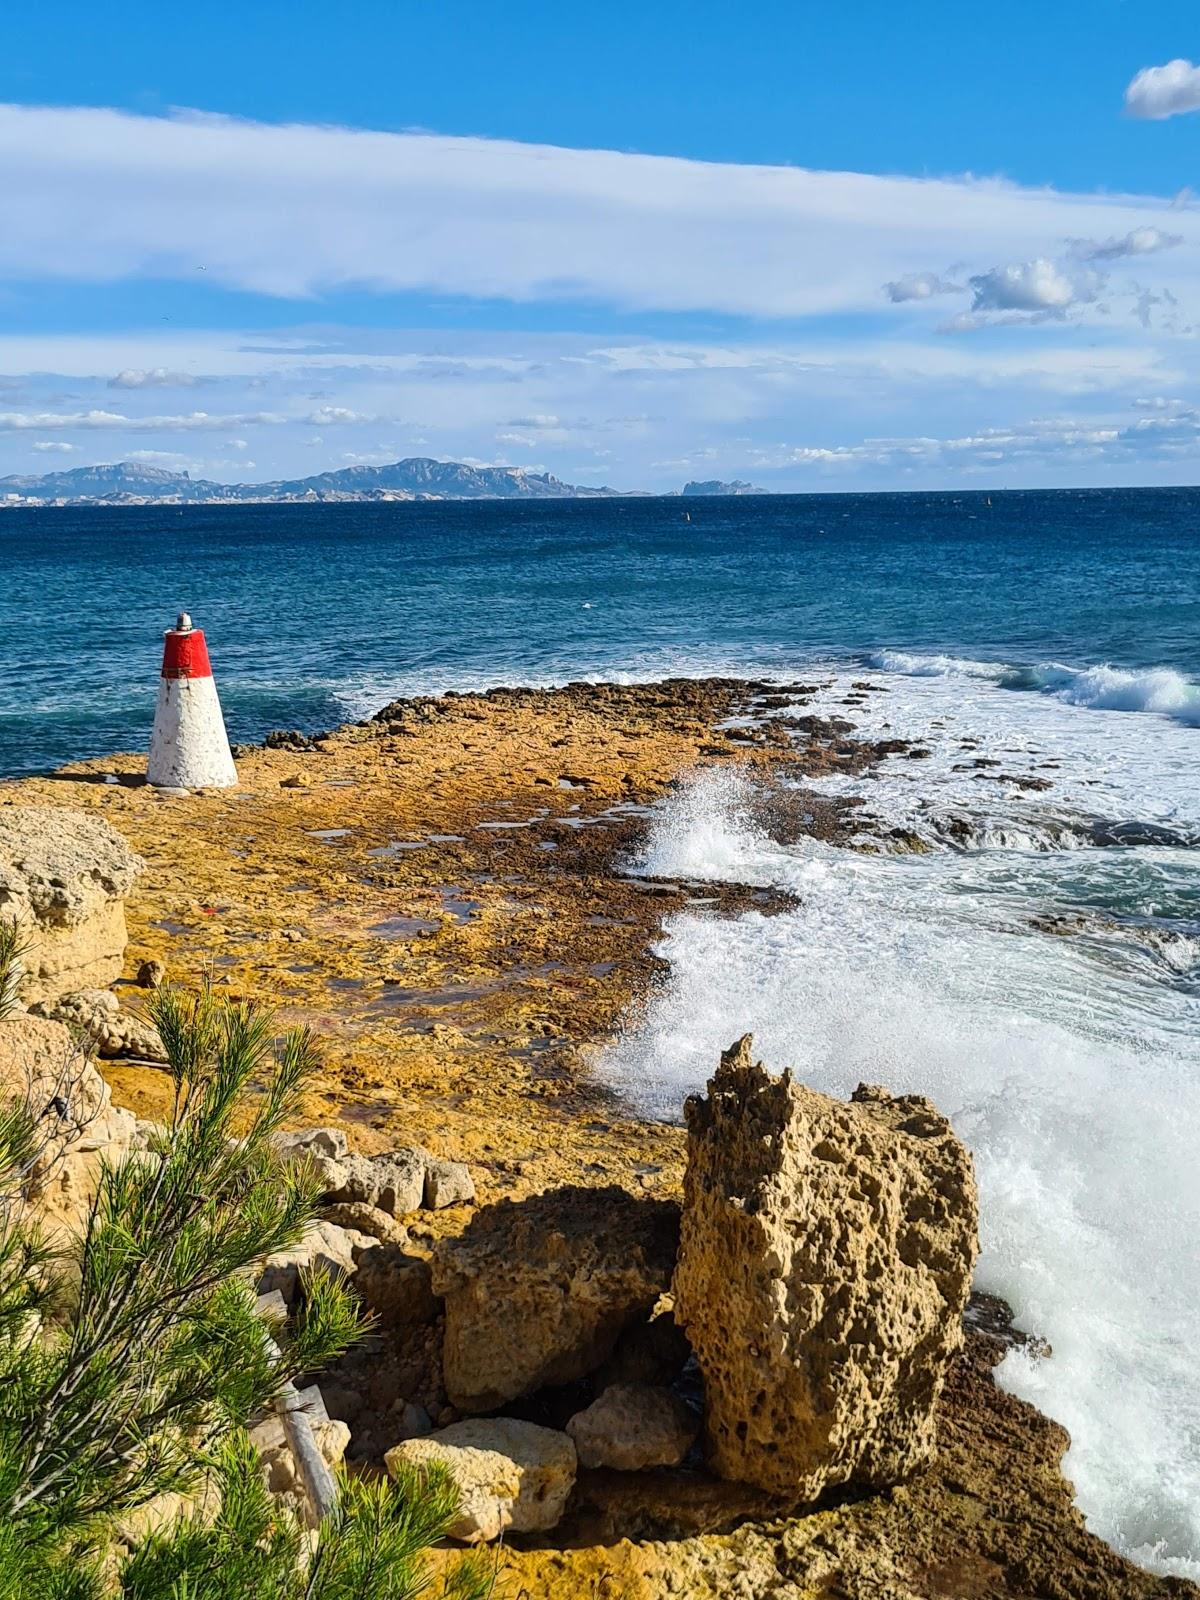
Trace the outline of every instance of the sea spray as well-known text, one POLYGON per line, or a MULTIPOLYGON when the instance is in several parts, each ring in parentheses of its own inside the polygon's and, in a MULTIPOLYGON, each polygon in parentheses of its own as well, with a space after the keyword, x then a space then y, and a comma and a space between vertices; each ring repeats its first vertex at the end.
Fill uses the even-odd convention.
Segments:
POLYGON ((772 1067, 791 1066, 815 1088, 845 1096, 862 1080, 931 1096, 974 1149, 981 1194, 982 1248, 977 1285, 1009 1300, 1020 1324, 1050 1342, 1054 1355, 1039 1361, 1010 1355, 998 1379, 1064 1423, 1073 1437, 1066 1468, 1091 1527, 1137 1560, 1181 1575, 1200 1576, 1200 1392, 1194 1369, 1194 1309, 1200 1298, 1194 1130, 1200 1123, 1200 1004, 1187 987, 1148 972, 1122 940, 1060 938, 1031 924, 1054 898, 1056 866, 1072 875, 1059 898, 1077 897, 1082 852, 1029 858, 1001 851, 916 857, 864 857, 812 844, 790 851, 753 832, 743 780, 723 774, 705 777, 667 804, 648 841, 643 865, 658 875, 777 883, 800 891, 801 907, 769 918, 754 913, 729 921, 678 915, 665 930, 671 978, 602 1063, 604 1075, 650 1113, 677 1117, 683 1095, 702 1085, 719 1050, 747 1029, 772 1067), (1027 885, 1021 868, 1032 861, 1038 868, 1027 885))

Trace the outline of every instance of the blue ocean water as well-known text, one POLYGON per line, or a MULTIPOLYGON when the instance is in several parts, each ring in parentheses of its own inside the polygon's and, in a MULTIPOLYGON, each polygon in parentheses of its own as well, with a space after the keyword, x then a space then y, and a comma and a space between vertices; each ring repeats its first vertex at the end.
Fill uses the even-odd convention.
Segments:
POLYGON ((1192 682, 1200 672, 1200 492, 1186 489, 1041 493, 837 496, 506 503, 10 510, 0 515, 0 776, 147 743, 164 628, 186 608, 206 630, 232 739, 255 740, 273 727, 323 728, 408 691, 606 675, 651 676, 675 672, 788 670, 816 657, 846 659, 883 648, 1034 667, 1170 668, 1192 682))
POLYGON ((1200 693, 1200 490, 782 497, 747 499, 8 511, 0 514, 0 777, 147 744, 165 627, 185 608, 205 627, 232 738, 252 741, 273 727, 322 728, 369 713, 397 694, 505 683, 723 672, 805 679, 820 686, 808 708, 849 718, 863 735, 914 740, 927 754, 811 781, 860 803, 868 851, 772 840, 743 778, 728 768, 690 774, 654 813, 638 869, 659 876, 772 884, 796 891, 796 908, 771 917, 675 915, 662 933, 669 976, 628 1019, 594 1068, 648 1115, 673 1117, 735 1036, 752 1029, 766 1061, 840 1096, 863 1080, 932 1096, 973 1150, 980 1191, 979 1287, 1001 1294, 1054 1354, 1007 1356, 998 1379, 1065 1423, 1073 1441, 1065 1465, 1091 1527, 1135 1558, 1160 1570, 1200 1578, 1200 1393, 1193 1332, 1200 1288, 1200 693))

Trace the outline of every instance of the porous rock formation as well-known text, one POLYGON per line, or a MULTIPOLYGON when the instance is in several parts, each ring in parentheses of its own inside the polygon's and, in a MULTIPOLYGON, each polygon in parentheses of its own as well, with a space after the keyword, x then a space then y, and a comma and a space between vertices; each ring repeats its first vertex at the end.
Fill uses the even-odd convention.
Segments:
POLYGON ((674 1279, 676 1317, 686 1330, 704 1376, 706 1459, 719 1474, 806 1502, 833 1485, 883 1486, 898 1483, 931 1457, 935 1442, 934 1410, 949 1361, 962 1344, 961 1322, 976 1252, 977 1198, 970 1157, 940 1113, 925 1099, 860 1086, 849 1104, 834 1101, 754 1062, 748 1036, 726 1052, 707 1092, 687 1101, 688 1157, 680 1253, 674 1279))
POLYGON ((136 1127, 134 1115, 113 1105, 108 1085, 62 1023, 25 1014, 0 1019, 0 1108, 17 1101, 26 1104, 36 1117, 44 1147, 26 1181, 22 1196, 34 1209, 46 1230, 82 1230, 96 1188, 102 1159, 119 1160, 132 1148, 136 1127))
POLYGON ((461 1237, 442 1241, 433 1260, 433 1292, 445 1298, 444 1379, 451 1402, 463 1412, 488 1412, 517 1397, 583 1377, 607 1358, 622 1333, 636 1320, 647 1316, 669 1283, 678 1242, 678 1208, 671 1202, 637 1198, 617 1186, 597 1188, 565 1187, 519 1202, 503 1201, 479 1211, 461 1237))
POLYGON ((127 939, 123 900, 144 865, 117 832, 100 817, 67 807, 0 806, 0 917, 22 923, 30 942, 21 997, 26 1004, 51 1001, 73 990, 106 988, 120 976, 127 939))

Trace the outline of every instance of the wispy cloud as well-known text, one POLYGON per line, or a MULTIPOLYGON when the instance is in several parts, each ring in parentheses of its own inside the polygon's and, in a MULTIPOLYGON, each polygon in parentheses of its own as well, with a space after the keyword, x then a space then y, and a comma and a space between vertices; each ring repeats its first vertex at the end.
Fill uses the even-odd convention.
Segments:
MULTIPOLYGON (((618 308, 795 318, 879 308, 879 284, 898 286, 897 305, 920 299, 937 284, 928 261, 1036 261, 1063 237, 1121 238, 1155 226, 1167 203, 1154 196, 1068 194, 991 179, 909 178, 732 164, 420 134, 393 134, 306 125, 272 126, 191 112, 155 120, 112 109, 0 107, 0 161, 6 173, 0 277, 108 282, 139 277, 168 278, 220 288, 298 299, 351 288, 373 293, 424 292, 520 302, 600 302, 618 308)), ((1200 218, 1173 216, 1181 236, 1200 243, 1200 218)))
POLYGON ((0 412, 0 431, 10 432, 35 431, 93 431, 135 433, 210 432, 257 424, 282 424, 289 420, 285 415, 268 413, 217 415, 199 412, 181 415, 159 415, 133 416, 96 409, 83 412, 44 412, 38 413, 0 412))
POLYGON ((1070 241, 1071 252, 1080 259, 1087 261, 1113 261, 1150 255, 1179 246, 1184 242, 1182 235, 1166 232, 1156 227, 1143 227, 1131 231, 1123 236, 1099 240, 1076 239, 1070 241))
POLYGON ((891 303, 900 304, 907 302, 926 300, 935 296, 962 292, 963 285, 949 280, 930 271, 911 274, 883 285, 891 303))
POLYGON ((1200 110, 1200 68, 1187 59, 1177 58, 1164 65, 1141 69, 1129 84, 1125 93, 1125 108, 1129 115, 1140 119, 1160 120, 1200 110))

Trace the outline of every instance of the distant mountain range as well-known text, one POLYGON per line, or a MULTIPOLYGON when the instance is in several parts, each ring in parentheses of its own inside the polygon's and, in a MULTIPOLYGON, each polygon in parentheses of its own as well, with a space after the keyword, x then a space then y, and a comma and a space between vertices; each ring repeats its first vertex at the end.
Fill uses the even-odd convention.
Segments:
MULTIPOLYGON (((39 475, 15 474, 0 478, 0 507, 28 505, 280 503, 503 499, 513 500, 617 497, 624 491, 570 485, 549 474, 508 467, 479 467, 424 458, 410 458, 384 466, 355 466, 298 479, 254 484, 225 484, 134 462, 73 468, 39 475)), ((682 491, 684 496, 766 494, 742 480, 726 481, 689 482, 682 491)))
POLYGON ((0 478, 0 505, 29 504, 186 504, 260 502, 400 501, 442 499, 531 499, 613 497, 621 491, 570 485, 547 473, 532 473, 519 468, 473 466, 424 458, 412 458, 381 466, 356 466, 299 479, 253 484, 224 484, 133 462, 68 469, 40 475, 20 474, 0 478))

